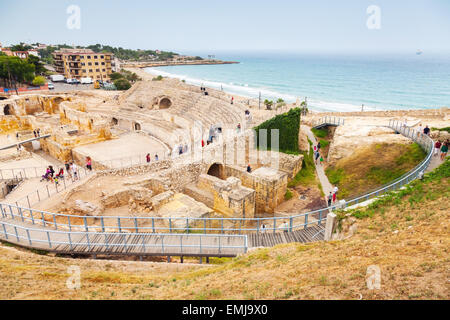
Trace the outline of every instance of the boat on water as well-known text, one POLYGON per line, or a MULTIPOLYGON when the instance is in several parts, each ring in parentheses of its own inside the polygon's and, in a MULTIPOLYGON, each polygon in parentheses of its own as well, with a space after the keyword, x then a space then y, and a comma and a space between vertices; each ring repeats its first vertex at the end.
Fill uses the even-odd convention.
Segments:
POLYGON ((423 51, 419 49, 418 51, 417 49, 416 55, 422 55, 423 53, 423 51))

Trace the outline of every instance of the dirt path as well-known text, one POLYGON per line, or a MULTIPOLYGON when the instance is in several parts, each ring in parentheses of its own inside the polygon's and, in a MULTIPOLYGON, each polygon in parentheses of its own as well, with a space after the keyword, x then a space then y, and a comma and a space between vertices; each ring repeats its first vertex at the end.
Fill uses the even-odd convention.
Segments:
MULTIPOLYGON (((325 197, 333 190, 333 187, 329 181, 324 171, 323 165, 318 164, 320 165, 316 165, 316 172, 320 182, 322 186, 325 197)), ((303 125, 306 129, 308 137, 311 141, 312 141, 313 145, 317 145, 317 141, 313 133, 312 132, 310 127, 303 125)))

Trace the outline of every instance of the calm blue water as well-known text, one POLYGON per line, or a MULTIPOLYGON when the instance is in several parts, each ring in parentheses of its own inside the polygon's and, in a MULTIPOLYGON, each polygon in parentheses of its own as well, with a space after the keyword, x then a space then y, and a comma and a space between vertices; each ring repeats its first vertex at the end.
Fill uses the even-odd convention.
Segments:
POLYGON ((175 77, 184 80, 188 83, 221 89, 234 94, 257 98, 260 91, 263 98, 277 99, 282 98, 286 101, 295 102, 297 98, 308 97, 309 107, 316 110, 337 111, 350 111, 361 110, 361 104, 365 105, 364 110, 440 108, 450 106, 450 56, 432 56, 424 54, 419 56, 414 53, 410 55, 376 56, 334 56, 279 54, 230 54, 216 55, 216 59, 240 61, 237 65, 183 66, 152 68, 146 70, 152 74, 175 77))

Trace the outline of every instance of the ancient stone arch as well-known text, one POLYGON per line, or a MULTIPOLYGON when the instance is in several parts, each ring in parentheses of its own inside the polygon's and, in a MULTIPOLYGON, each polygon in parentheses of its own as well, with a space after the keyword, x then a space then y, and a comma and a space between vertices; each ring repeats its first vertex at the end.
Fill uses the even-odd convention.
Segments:
POLYGON ((171 99, 167 97, 162 97, 164 98, 160 99, 159 103, 158 106, 159 104, 159 109, 167 109, 171 107, 172 105, 172 103, 171 99))
POLYGON ((119 120, 118 119, 113 117, 111 123, 114 127, 115 126, 119 124, 119 120))
POLYGON ((10 105, 10 104, 6 104, 8 105, 5 105, 3 111, 5 116, 6 115, 13 115, 15 114, 13 106, 10 105))
POLYGON ((209 168, 207 172, 208 175, 216 177, 220 179, 225 180, 226 178, 225 173, 225 169, 223 164, 219 163, 213 163, 209 168))
POLYGON ((140 131, 141 129, 141 125, 138 123, 134 123, 134 130, 136 131, 140 131))

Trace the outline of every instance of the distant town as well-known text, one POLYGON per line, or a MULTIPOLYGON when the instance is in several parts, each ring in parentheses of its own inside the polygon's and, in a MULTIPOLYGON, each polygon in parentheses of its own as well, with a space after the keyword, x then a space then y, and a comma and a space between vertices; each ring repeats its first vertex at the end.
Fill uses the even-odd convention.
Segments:
POLYGON ((134 50, 97 44, 88 46, 50 45, 40 43, 28 44, 24 42, 4 48, 0 42, 0 93, 6 94, 34 90, 50 90, 54 88, 53 82, 64 82, 68 84, 94 84, 96 88, 103 87, 107 89, 117 89, 121 90, 129 88, 134 81, 138 80, 137 76, 125 71, 122 67, 135 67, 139 68, 168 65, 201 64, 212 64, 231 63, 215 60, 213 55, 209 55, 207 59, 197 56, 189 56, 167 51, 155 50, 134 50))

